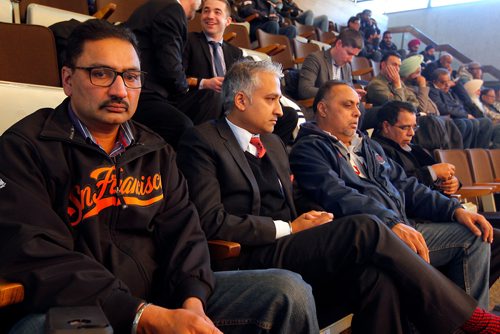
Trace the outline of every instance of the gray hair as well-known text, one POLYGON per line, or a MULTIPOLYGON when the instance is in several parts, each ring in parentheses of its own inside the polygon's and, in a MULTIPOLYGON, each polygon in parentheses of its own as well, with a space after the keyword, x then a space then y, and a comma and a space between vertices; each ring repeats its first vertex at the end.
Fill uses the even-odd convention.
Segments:
POLYGON ((273 74, 279 78, 283 77, 282 68, 281 64, 268 61, 255 61, 243 60, 234 64, 226 74, 223 82, 222 89, 223 108, 226 115, 230 113, 234 105, 235 95, 239 92, 243 92, 251 101, 253 93, 260 83, 260 79, 256 74, 261 72, 265 72, 273 74))

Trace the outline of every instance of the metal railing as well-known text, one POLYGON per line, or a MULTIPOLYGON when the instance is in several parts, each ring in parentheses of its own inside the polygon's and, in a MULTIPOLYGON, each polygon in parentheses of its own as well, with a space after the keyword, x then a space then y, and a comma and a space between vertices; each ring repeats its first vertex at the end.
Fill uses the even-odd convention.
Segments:
MULTIPOLYGON (((404 49, 405 47, 405 34, 408 33, 412 35, 412 38, 417 38, 421 40, 424 44, 429 45, 431 44, 435 46, 435 50, 439 52, 446 52, 452 55, 455 59, 464 64, 472 62, 473 60, 465 55, 460 51, 455 48, 449 44, 439 44, 435 42, 424 33, 418 29, 411 25, 406 26, 391 27, 387 30, 394 34, 398 33, 402 33, 403 35, 401 39, 401 48, 404 49)), ((490 75, 496 79, 496 84, 500 83, 500 70, 494 66, 490 65, 482 65, 483 73, 490 75)))

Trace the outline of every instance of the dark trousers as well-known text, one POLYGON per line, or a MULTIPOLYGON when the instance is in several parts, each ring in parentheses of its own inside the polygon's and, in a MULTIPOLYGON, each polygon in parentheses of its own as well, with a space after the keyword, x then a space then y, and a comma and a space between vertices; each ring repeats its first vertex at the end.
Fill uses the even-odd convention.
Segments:
POLYGON ((476 135, 472 144, 472 148, 483 148, 488 149, 491 140, 493 129, 492 121, 488 118, 483 117, 481 118, 471 119, 474 129, 476 135))
POLYGON ((133 118, 134 120, 147 126, 164 138, 164 140, 175 148, 181 136, 185 130, 193 126, 193 122, 182 112, 175 107, 164 98, 156 94, 148 93, 147 94, 141 93, 138 104, 138 108, 133 118))
POLYGON ((318 314, 322 325, 335 320, 333 308, 355 313, 352 327, 354 333, 406 333, 406 317, 423 333, 451 333, 463 324, 472 314, 477 302, 413 252, 382 223, 376 217, 365 215, 356 215, 337 219, 330 223, 278 239, 275 243, 259 246, 244 246, 241 254, 236 263, 232 263, 233 268, 250 269, 276 267, 288 269, 298 273, 310 284, 317 299, 318 314))
POLYGON ((472 122, 468 119, 463 118, 459 119, 457 118, 452 119, 459 130, 462 136, 463 142, 463 148, 466 149, 471 148, 477 133, 474 130, 474 128, 472 122))

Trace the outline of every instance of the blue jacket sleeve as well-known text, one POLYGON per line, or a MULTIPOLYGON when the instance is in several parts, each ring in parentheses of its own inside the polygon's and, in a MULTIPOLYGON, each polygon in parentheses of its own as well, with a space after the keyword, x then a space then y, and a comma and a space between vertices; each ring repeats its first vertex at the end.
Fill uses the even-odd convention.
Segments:
POLYGON ((306 197, 318 204, 326 210, 333 213, 337 217, 341 217, 349 215, 367 213, 376 215, 390 228, 401 221, 397 212, 387 209, 382 203, 367 196, 361 193, 356 189, 349 187, 342 178, 342 173, 339 165, 343 163, 347 164, 325 141, 308 138, 302 140, 295 144, 290 156, 290 162, 292 171, 296 180, 296 184, 306 197))

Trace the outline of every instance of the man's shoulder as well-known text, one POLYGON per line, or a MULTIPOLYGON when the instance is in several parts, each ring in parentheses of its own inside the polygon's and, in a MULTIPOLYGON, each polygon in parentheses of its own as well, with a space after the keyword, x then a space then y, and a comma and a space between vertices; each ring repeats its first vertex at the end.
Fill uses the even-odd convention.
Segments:
POLYGON ((211 120, 187 129, 182 136, 180 142, 181 143, 180 147, 189 146, 193 144, 205 144, 210 145, 214 144, 217 139, 222 137, 219 134, 219 129, 224 126, 218 123, 224 122, 221 120, 211 120))
POLYGON ((188 36, 189 41, 195 42, 199 41, 203 42, 204 40, 206 43, 206 38, 203 32, 190 32, 189 31, 188 36))
POLYGON ((326 51, 320 50, 319 50, 310 54, 305 58, 304 62, 310 62, 312 61, 317 62, 322 60, 326 60, 327 56, 327 55, 326 51))
POLYGON ((366 87, 366 89, 367 91, 374 88, 375 87, 389 87, 389 82, 380 74, 370 80, 370 81, 366 87))
POLYGON ((160 14, 168 12, 169 13, 176 14, 180 10, 183 12, 182 6, 180 4, 177 0, 151 0, 147 1, 136 9, 125 23, 126 26, 130 26, 134 27, 139 24, 150 23, 154 17, 160 14), (145 17, 149 18, 149 20, 144 20, 145 17))

